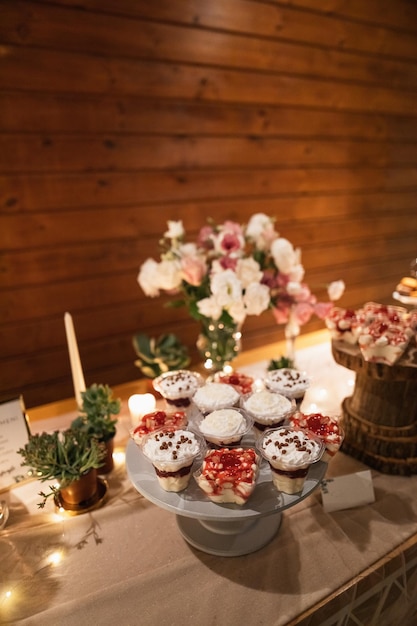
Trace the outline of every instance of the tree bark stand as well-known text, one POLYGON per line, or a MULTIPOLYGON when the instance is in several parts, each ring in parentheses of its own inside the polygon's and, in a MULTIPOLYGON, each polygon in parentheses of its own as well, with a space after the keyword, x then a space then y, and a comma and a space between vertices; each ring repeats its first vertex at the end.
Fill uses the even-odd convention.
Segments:
POLYGON ((342 423, 346 435, 341 450, 383 473, 399 475, 408 475, 417 474, 417 347, 414 340, 400 360, 392 366, 379 363, 365 362, 358 347, 341 342, 333 341, 332 346, 333 357, 337 363, 356 372, 356 381, 353 395, 344 400, 342 423))

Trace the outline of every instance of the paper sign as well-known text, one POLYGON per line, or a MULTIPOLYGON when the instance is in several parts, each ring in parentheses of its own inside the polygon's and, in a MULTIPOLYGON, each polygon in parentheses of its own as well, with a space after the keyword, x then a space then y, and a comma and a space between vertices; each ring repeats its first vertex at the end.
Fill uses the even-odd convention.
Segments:
POLYGON ((0 491, 7 489, 24 480, 28 479, 31 474, 30 468, 20 466, 24 458, 16 451, 25 445, 29 439, 29 430, 26 418, 23 398, 19 397, 6 402, 0 403, 0 491))
POLYGON ((352 508, 365 505, 375 501, 375 497, 371 473, 369 469, 358 473, 332 478, 324 479, 321 484, 322 501, 324 510, 328 512, 352 508))

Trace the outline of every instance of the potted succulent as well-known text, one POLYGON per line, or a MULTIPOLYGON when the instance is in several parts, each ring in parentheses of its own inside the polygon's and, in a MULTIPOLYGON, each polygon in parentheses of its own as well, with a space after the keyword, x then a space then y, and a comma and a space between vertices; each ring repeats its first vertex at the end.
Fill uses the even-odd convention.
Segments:
POLYGON ((175 370, 185 369, 190 363, 187 347, 180 342, 176 335, 171 333, 162 335, 157 338, 150 337, 142 333, 138 333, 133 338, 133 346, 138 357, 135 363, 145 377, 153 379, 168 371, 175 370))
POLYGON ((102 465, 99 470, 99 473, 105 474, 109 472, 113 469, 113 461, 114 437, 116 433, 116 429, 117 419, 112 416, 116 416, 120 413, 121 403, 120 399, 114 399, 112 389, 107 385, 93 384, 81 393, 82 402, 81 413, 71 424, 72 429, 80 430, 86 433, 91 437, 105 444, 106 448, 106 456, 102 465))
POLYGON ((86 432, 67 429, 68 430, 31 435, 28 442, 17 452, 24 458, 22 465, 30 467, 33 471, 33 475, 42 482, 53 480, 58 482, 59 486, 50 486, 50 493, 40 492, 39 494, 43 499, 37 506, 42 509, 50 496, 58 496, 65 503, 82 507, 92 502, 96 496, 98 487, 96 469, 102 464, 105 453, 105 446, 96 439, 89 436, 86 432))
POLYGON ((273 359, 269 361, 267 369, 269 371, 271 371, 279 369, 289 368, 294 369, 295 367, 294 361, 290 358, 285 356, 282 356, 278 359, 273 359))

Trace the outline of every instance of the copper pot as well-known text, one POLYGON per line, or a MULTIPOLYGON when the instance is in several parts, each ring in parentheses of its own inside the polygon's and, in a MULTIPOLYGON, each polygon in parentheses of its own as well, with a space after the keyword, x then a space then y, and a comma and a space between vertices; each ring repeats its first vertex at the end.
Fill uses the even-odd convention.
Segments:
POLYGON ((106 474, 112 471, 114 467, 113 455, 114 447, 114 436, 112 438, 105 442, 106 450, 106 455, 103 460, 103 465, 97 469, 97 473, 100 475, 106 474))
POLYGON ((73 505, 85 505, 92 501, 96 497, 97 491, 97 473, 95 469, 92 469, 78 479, 73 481, 66 487, 60 489, 60 496, 65 503, 73 505))

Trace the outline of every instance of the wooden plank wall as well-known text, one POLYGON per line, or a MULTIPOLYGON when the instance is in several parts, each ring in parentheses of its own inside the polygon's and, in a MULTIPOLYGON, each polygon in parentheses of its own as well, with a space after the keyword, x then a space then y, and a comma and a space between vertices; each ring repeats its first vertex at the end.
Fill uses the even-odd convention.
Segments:
MULTIPOLYGON (((63 319, 65 310, 73 314, 87 384, 103 382, 113 385, 138 377, 130 337, 139 330, 154 335, 172 329, 192 348, 198 331, 184 310, 166 310, 162 299, 146 299, 135 281, 140 263, 154 255, 168 219, 182 219, 191 239, 208 217, 246 221, 254 211, 275 215, 280 233, 302 248, 307 280, 312 287, 342 277, 348 285, 342 304, 356 307, 368 300, 390 302, 393 288, 417 253, 417 3, 405 0, 295 0, 291 1, 257 0, 0 0, 0 278, 0 400, 23 392, 28 407, 73 395, 63 319)), ((244 347, 250 348, 283 336, 268 313, 248 320, 244 328, 244 347)), ((316 320, 304 330, 323 327, 316 320)))

